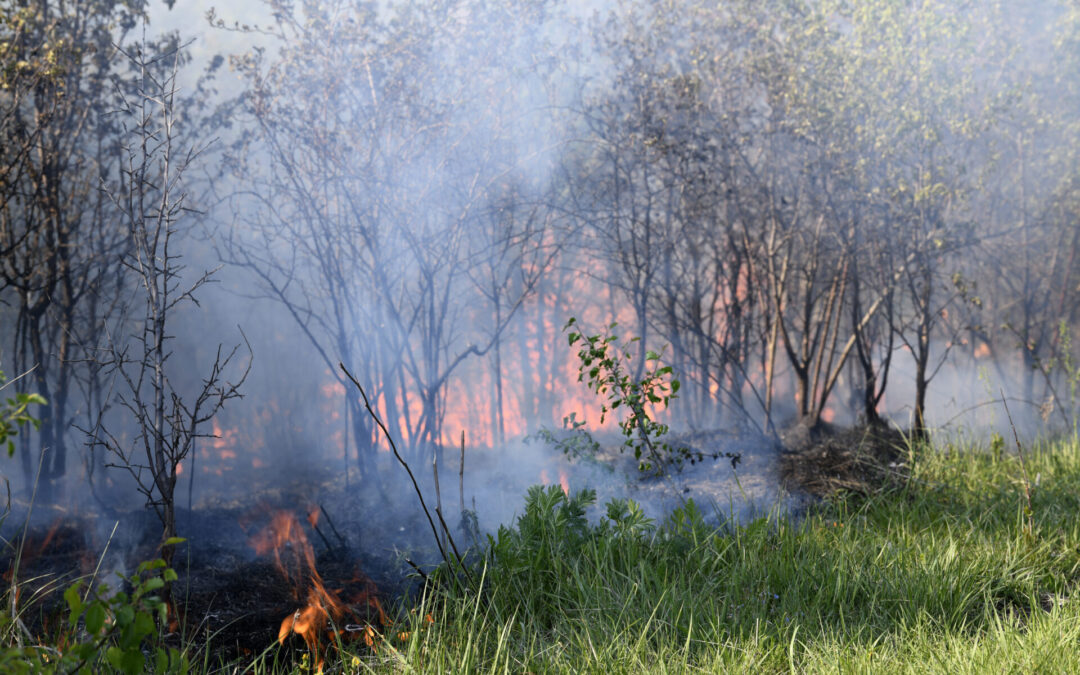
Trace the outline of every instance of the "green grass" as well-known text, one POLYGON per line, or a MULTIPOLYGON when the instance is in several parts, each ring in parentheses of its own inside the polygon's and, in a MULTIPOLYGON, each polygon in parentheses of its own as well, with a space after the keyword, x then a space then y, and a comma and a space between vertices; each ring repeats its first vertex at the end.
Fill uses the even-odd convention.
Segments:
MULTIPOLYGON (((651 523, 630 503, 594 505, 588 492, 567 499, 558 488, 531 490, 519 523, 498 533, 473 569, 474 581, 463 591, 443 569, 417 606, 400 610, 407 617, 374 652, 354 642, 329 651, 327 672, 557 672, 580 673, 695 672, 1077 672, 1080 666, 1080 443, 1077 439, 1032 447, 1026 456, 1032 484, 1032 527, 1029 531, 1019 461, 1014 455, 971 447, 925 451, 909 459, 910 479, 869 497, 837 497, 796 522, 778 516, 718 530, 691 504, 662 523, 651 523)), ((272 646, 253 664, 217 664, 211 642, 187 649, 196 671, 276 673, 312 671, 295 648, 272 646)))
POLYGON ((970 447, 926 452, 912 459, 910 482, 868 498, 837 498, 796 524, 774 517, 716 534, 691 507, 661 524, 649 524, 624 510, 594 526, 582 519, 583 499, 566 500, 557 489, 532 492, 519 527, 501 532, 485 561, 481 593, 450 592, 428 596, 418 613, 431 612, 436 622, 407 639, 359 657, 361 670, 403 672, 848 672, 1072 672, 1080 668, 1080 444, 1076 439, 1032 448, 1026 457, 1032 482, 1033 532, 1027 531, 1019 461, 970 447))

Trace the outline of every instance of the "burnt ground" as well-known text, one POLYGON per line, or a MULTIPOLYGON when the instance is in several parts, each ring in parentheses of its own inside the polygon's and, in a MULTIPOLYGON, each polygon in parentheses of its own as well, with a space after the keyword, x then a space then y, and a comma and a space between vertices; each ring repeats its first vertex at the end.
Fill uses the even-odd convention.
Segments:
MULTIPOLYGON (((228 660, 257 653, 276 643, 282 621, 304 605, 311 580, 301 563, 304 539, 310 544, 319 577, 346 607, 342 623, 378 625, 377 612, 366 598, 375 597, 390 612, 419 587, 419 577, 407 559, 425 568, 439 560, 428 524, 400 468, 391 464, 382 468, 391 477, 372 489, 347 488, 335 477, 301 487, 261 490, 257 498, 207 501, 194 510, 178 512, 179 529, 188 539, 173 561, 180 578, 175 591, 184 612, 184 631, 201 645, 209 641, 214 660, 228 660), (293 513, 304 538, 281 546, 279 555, 291 577, 285 578, 272 553, 257 554, 253 544, 278 512, 293 513), (307 517, 319 510, 315 526, 307 517)), ((600 505, 614 497, 629 497, 641 503, 647 514, 659 519, 691 498, 718 522, 741 522, 776 509, 795 516, 812 503, 839 490, 865 494, 903 477, 906 446, 902 432, 885 427, 804 429, 795 425, 776 439, 767 436, 716 430, 674 435, 668 441, 706 457, 660 478, 639 473, 634 458, 613 445, 588 461, 571 461, 557 454, 528 451, 529 461, 476 451, 465 470, 463 488, 484 532, 513 521, 529 485, 542 481, 596 489, 600 505), (736 469, 724 453, 741 455, 736 469)), ((47 635, 66 620, 61 591, 76 578, 95 574, 116 587, 116 573, 130 572, 142 560, 155 557, 160 528, 152 513, 142 510, 102 513, 39 509, 25 539, 18 575, 24 619, 33 633, 47 635)), ((17 511, 0 525, 7 547, 0 555, 0 576, 9 585, 22 523, 17 511)), ((442 480, 444 512, 458 514, 460 498, 456 463, 442 480)), ((422 489, 434 510, 433 481, 421 475, 422 489)), ((454 535, 463 549, 470 539, 453 523, 454 535)), ((295 636, 290 645, 303 646, 295 636)))
MULTIPOLYGON (((305 561, 306 550, 312 552, 318 577, 343 606, 340 625, 352 624, 346 638, 362 636, 361 629, 368 624, 380 629, 380 617, 372 598, 392 612, 396 602, 418 589, 418 577, 405 558, 427 567, 436 561, 427 524, 419 509, 385 509, 382 490, 346 491, 332 482, 298 491, 263 492, 256 500, 209 503, 193 511, 178 511, 178 528, 188 540, 177 551, 173 566, 179 576, 173 590, 182 614, 182 632, 196 644, 209 644, 212 663, 256 654, 276 644, 282 621, 306 605, 312 574, 305 561), (273 552, 256 552, 256 540, 273 530, 274 515, 281 513, 293 515, 294 537, 273 552), (308 516, 314 510, 320 513, 314 526, 308 516)), ((141 561, 159 557, 160 523, 146 510, 80 513, 73 510, 38 508, 22 544, 23 513, 15 503, 13 513, 0 526, 5 548, 0 553, 0 575, 7 590, 15 570, 14 552, 22 543, 18 571, 21 615, 31 634, 45 638, 62 630, 68 618, 62 591, 77 579, 95 579, 115 589, 122 584, 116 574, 131 574, 141 561)), ((286 644, 302 648, 303 640, 293 635, 286 644)), ((178 632, 168 638, 179 644, 181 637, 178 632)))
POLYGON ((784 448, 781 455, 780 470, 783 482, 791 490, 800 491, 817 498, 824 498, 841 491, 865 495, 872 493, 885 486, 905 478, 909 443, 903 432, 884 423, 841 428, 824 425, 811 429, 801 425, 794 425, 781 435, 784 448))

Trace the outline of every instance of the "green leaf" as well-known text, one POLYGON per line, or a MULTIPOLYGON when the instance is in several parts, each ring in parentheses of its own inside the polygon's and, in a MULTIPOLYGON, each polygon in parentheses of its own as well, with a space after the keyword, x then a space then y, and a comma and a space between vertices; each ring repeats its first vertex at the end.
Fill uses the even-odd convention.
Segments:
POLYGON ((89 633, 95 635, 99 633, 104 625, 106 614, 104 606, 99 602, 93 602, 90 606, 86 613, 86 628, 89 633))
POLYGON ((111 646, 106 651, 106 658, 113 667, 118 670, 122 670, 122 665, 124 656, 124 652, 119 647, 111 646))
POLYGON ((136 647, 124 652, 122 658, 120 669, 125 673, 129 675, 138 675, 144 672, 145 660, 141 651, 136 647))
POLYGON ((163 546, 173 546, 187 541, 186 538, 173 536, 169 538, 164 541, 163 546))
POLYGON ((34 393, 28 394, 19 394, 18 396, 20 403, 27 405, 34 404, 47 405, 46 399, 43 398, 40 394, 34 393))
POLYGON ((155 629, 155 625, 152 617, 150 614, 143 612, 136 613, 134 624, 135 630, 140 640, 144 637, 148 636, 154 633, 155 629))
POLYGON ((64 594, 64 599, 66 599, 70 613, 68 617, 68 623, 72 628, 77 626, 84 607, 82 600, 78 595, 82 585, 80 582, 70 584, 64 594))
POLYGON ((72 584, 65 590, 63 596, 72 614, 81 613, 83 606, 82 601, 80 597, 80 593, 82 582, 80 581, 72 584))

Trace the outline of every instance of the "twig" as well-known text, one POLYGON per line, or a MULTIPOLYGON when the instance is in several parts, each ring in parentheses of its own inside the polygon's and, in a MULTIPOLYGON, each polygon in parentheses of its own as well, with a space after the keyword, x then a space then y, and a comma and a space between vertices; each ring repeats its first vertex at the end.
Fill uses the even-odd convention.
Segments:
POLYGON ((436 543, 443 560, 449 564, 450 559, 441 543, 437 528, 424 499, 415 477, 411 469, 400 454, 392 437, 381 419, 371 406, 368 398, 361 384, 346 368, 343 364, 339 362, 339 367, 359 391, 363 399, 366 410, 384 434, 396 459, 406 471, 411 481, 423 511, 428 521, 436 543))
POLYGON ((436 451, 433 455, 432 469, 433 467, 433 476, 436 495, 436 514, 439 514, 439 519, 444 531, 443 542, 444 548, 449 533, 445 523, 442 518, 441 514, 442 510, 440 485, 438 473, 438 454, 436 451))
POLYGON ((114 522, 114 526, 107 540, 93 572, 82 599, 85 603, 100 571, 103 562, 119 525, 119 520, 114 522))
POLYGON ((28 375, 34 370, 36 369, 38 364, 35 364, 21 374, 7 381, 0 385, 0 391, 14 384, 28 375))
POLYGON ((347 548, 347 542, 345 539, 337 529, 328 513, 322 504, 320 504, 320 509, 333 532, 340 543, 341 548, 347 548))
POLYGON ((415 562, 408 558, 405 558, 405 562, 411 566, 424 580, 425 582, 429 582, 429 577, 415 562))
POLYGON ((450 533, 441 511, 441 507, 436 509, 436 514, 443 528, 450 545, 457 559, 459 565, 468 577, 469 575, 468 571, 463 562, 463 557, 460 553, 450 533))
POLYGON ((327 549, 327 551, 332 553, 336 550, 331 544, 327 538, 323 533, 318 527, 316 523, 312 522, 311 525, 314 530, 319 536, 324 543, 327 549))
POLYGON ((463 479, 465 456, 465 430, 463 429, 461 433, 461 452, 459 466, 459 488, 460 510, 463 515, 465 511, 465 504, 463 490, 463 479))
POLYGON ((1008 418, 1018 452, 1023 474, 1023 484, 1026 503, 1028 533, 1033 534, 1033 512, 1031 499, 1030 484, 1023 450, 1014 424, 1006 402, 1003 390, 1001 390, 1002 402, 1008 418))

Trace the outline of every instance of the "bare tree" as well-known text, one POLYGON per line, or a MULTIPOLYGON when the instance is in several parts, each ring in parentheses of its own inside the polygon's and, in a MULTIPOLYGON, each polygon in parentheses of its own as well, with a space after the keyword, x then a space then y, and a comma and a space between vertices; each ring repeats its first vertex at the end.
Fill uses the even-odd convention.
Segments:
MULTIPOLYGON (((107 364, 117 379, 117 401, 126 415, 118 422, 105 419, 104 412, 90 432, 92 441, 112 454, 110 465, 128 472, 163 524, 163 543, 176 536, 176 484, 179 471, 198 438, 211 436, 204 427, 228 401, 238 398, 252 361, 240 368, 234 361, 239 347, 224 352, 220 346, 201 383, 184 393, 170 360, 171 323, 184 304, 198 305, 197 292, 213 278, 209 270, 186 279, 181 257, 188 220, 183 176, 199 153, 199 147, 180 147, 176 112, 177 96, 176 77, 183 49, 174 39, 158 50, 145 39, 130 49, 117 47, 130 62, 139 79, 133 92, 122 94, 122 107, 116 112, 125 133, 122 143, 125 162, 117 178, 118 186, 108 192, 120 214, 132 246, 123 261, 135 278, 135 298, 143 310, 118 329, 136 331, 128 340, 114 333, 107 364), (135 434, 130 442, 124 432, 133 425, 135 434)), ((174 547, 166 544, 162 556, 170 563, 174 547)))
MULTIPOLYGON (((372 387, 373 401, 391 432, 414 453, 426 453, 441 441, 449 387, 462 365, 489 354, 534 288, 550 257, 533 253, 543 245, 544 213, 515 214, 508 237, 494 231, 508 212, 495 210, 507 184, 518 180, 529 153, 516 154, 504 105, 495 104, 514 90, 515 81, 488 66, 493 52, 467 40, 469 32, 486 35, 489 25, 514 25, 529 18, 505 15, 502 7, 394 4, 394 21, 363 6, 332 2, 278 13, 272 30, 280 48, 274 60, 257 51, 233 59, 248 88, 235 108, 252 126, 225 163, 241 188, 228 196, 239 224, 223 244, 223 259, 246 269, 258 280, 259 296, 282 305, 306 338, 312 353, 343 386, 338 359, 372 387), (477 319, 486 303, 496 304, 495 321, 477 319), (453 54, 472 65, 447 67, 444 54, 453 54)), ((372 469, 375 432, 355 395, 346 397, 361 474, 372 469)))

